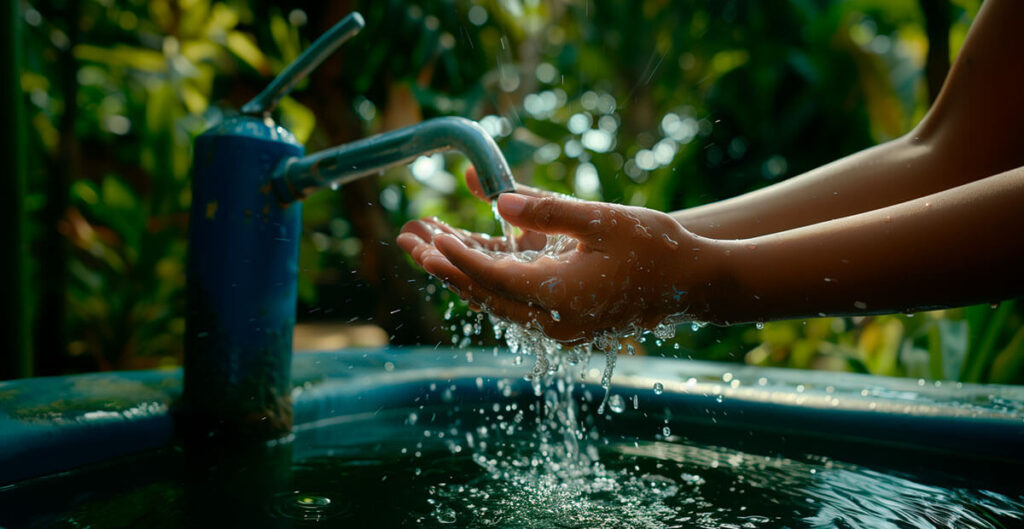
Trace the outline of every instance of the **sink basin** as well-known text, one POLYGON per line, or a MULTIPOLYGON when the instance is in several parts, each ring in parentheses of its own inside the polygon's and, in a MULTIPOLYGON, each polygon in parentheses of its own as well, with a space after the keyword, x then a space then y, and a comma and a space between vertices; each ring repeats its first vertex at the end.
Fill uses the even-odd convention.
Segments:
POLYGON ((1024 389, 1012 386, 978 385, 777 369, 647 357, 619 358, 608 405, 603 408, 598 359, 571 393, 582 428, 576 441, 561 438, 550 420, 552 394, 537 395, 511 354, 480 350, 385 348, 296 354, 293 366, 295 425, 293 437, 278 442, 195 448, 181 446, 175 433, 175 404, 180 393, 180 370, 96 374, 0 382, 0 527, 129 526, 166 527, 244 523, 254 527, 344 526, 657 527, 1009 527, 1024 523, 1024 484, 1018 477, 1024 466, 1024 389), (578 443, 577 466, 537 455, 578 443))

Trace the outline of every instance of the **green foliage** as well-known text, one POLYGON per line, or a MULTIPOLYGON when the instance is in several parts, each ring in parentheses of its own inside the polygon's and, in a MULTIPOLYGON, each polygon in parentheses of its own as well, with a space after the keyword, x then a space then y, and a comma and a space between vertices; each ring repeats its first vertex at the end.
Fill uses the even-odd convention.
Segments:
MULTIPOLYGON (((564 193, 667 210, 719 200, 784 179, 908 130, 928 108, 921 72, 927 47, 917 2, 772 0, 599 2, 368 0, 353 4, 365 16, 368 27, 281 104, 276 117, 312 150, 430 117, 453 114, 478 119, 493 132, 521 181, 564 193)), ((37 212, 46 201, 47 161, 58 158, 60 140, 73 134, 82 156, 67 189, 70 208, 58 225, 71 247, 67 320, 59 323, 72 358, 89 358, 79 367, 129 367, 180 359, 191 140, 226 109, 238 108, 343 12, 328 4, 194 0, 82 1, 77 21, 64 19, 68 0, 31 0, 26 18, 27 54, 21 84, 28 100, 34 159, 31 206, 37 212), (55 58, 69 54, 75 59, 77 85, 69 96, 58 84, 55 58), (59 122, 71 104, 78 107, 71 131, 59 122)), ((995 310, 985 306, 909 316, 819 319, 679 333, 679 349, 662 347, 661 353, 760 364, 975 381, 1021 382, 1024 351, 1020 305, 1005 303, 995 310)), ((336 195, 323 192, 305 201, 300 283, 303 317, 331 312, 335 319, 367 318, 370 298, 398 307, 402 302, 368 286, 378 272, 362 261, 368 239, 358 213, 336 195)), ((434 156, 415 171, 398 167, 379 178, 379 205, 391 226, 385 243, 406 220, 432 215, 473 231, 496 231, 488 205, 474 199, 464 185, 465 159, 457 153, 434 156)), ((978 2, 955 2, 951 43, 958 48, 978 2)), ((424 287, 441 314, 453 298, 432 285, 424 287)), ((59 227, 36 225, 34 235, 59 227)))

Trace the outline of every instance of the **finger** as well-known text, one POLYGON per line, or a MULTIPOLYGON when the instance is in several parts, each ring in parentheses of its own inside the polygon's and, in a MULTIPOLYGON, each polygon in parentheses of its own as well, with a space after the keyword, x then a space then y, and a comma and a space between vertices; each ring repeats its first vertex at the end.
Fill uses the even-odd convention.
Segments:
POLYGON ((415 235, 424 241, 429 243, 438 232, 438 229, 435 223, 429 222, 428 219, 411 220, 404 225, 399 233, 409 233, 415 235))
POLYGON ((604 229, 605 217, 611 215, 607 204, 567 199, 550 196, 539 198, 506 193, 498 197, 498 209, 504 219, 522 229, 551 234, 566 234, 582 240, 589 240, 592 235, 604 229))
POLYGON ((463 299, 487 312, 522 325, 542 329, 546 334, 560 335, 557 331, 558 324, 553 318, 550 312, 536 305, 505 297, 489 289, 475 281, 452 263, 443 257, 431 257, 424 266, 428 272, 442 280, 463 299))
MULTIPOLYGON (((471 192, 473 194, 482 200, 491 201, 485 194, 479 181, 479 177, 475 167, 470 166, 466 172, 466 182, 467 186, 471 192)), ((553 195, 553 193, 516 182, 514 182, 515 188, 515 192, 529 196, 540 197, 553 195)))
POLYGON ((416 247, 424 243, 421 238, 411 233, 403 232, 396 237, 397 243, 402 250, 411 255, 416 247))
POLYGON ((423 222, 428 224, 436 230, 435 234, 443 233, 447 233, 458 238, 470 247, 477 248, 481 248, 493 251, 508 251, 508 243, 506 238, 500 237, 493 237, 487 234, 470 232, 471 231, 453 227, 437 219, 425 219, 423 222))
POLYGON ((549 258, 542 257, 533 262, 527 263, 508 258, 496 258, 469 248, 457 239, 448 235, 440 235, 434 239, 434 246, 455 266, 479 284, 504 296, 524 302, 539 303, 545 302, 540 295, 540 285, 553 276, 551 266, 553 264, 549 258))
POLYGON ((417 263, 422 266, 425 259, 431 255, 441 255, 439 251, 430 243, 424 241, 416 235, 409 233, 403 233, 398 236, 397 241, 400 247, 408 253, 413 259, 417 263))

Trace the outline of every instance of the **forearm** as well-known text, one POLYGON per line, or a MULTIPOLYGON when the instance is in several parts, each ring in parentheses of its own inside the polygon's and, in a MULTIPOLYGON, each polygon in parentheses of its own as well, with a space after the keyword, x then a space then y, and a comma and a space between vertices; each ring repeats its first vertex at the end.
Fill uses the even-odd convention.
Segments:
POLYGON ((719 323, 836 315, 911 311, 1002 300, 1024 294, 1024 239, 1021 235, 1024 222, 1024 171, 1023 167, 930 195, 873 211, 790 230, 744 240, 714 242, 711 249, 723 274, 712 282, 694 309, 694 316, 719 323))
POLYGON ((985 2, 933 107, 919 125, 904 137, 849 156, 831 164, 772 186, 735 198, 675 213, 674 217, 690 230, 700 235, 721 238, 748 238, 856 214, 918 198, 1021 166, 1024 162, 1024 150, 1020 141, 1024 134, 1024 98, 1019 90, 1024 80, 1024 55, 1019 53, 1019 25, 1024 16, 1024 2, 1013 0, 990 0, 985 2))
POLYGON ((765 188, 726 200, 672 213, 673 217, 688 229, 701 236, 725 239, 747 238, 782 231, 876 209, 933 193, 981 177, 970 167, 955 167, 934 155, 934 146, 927 141, 908 136, 854 154, 804 174, 765 188))

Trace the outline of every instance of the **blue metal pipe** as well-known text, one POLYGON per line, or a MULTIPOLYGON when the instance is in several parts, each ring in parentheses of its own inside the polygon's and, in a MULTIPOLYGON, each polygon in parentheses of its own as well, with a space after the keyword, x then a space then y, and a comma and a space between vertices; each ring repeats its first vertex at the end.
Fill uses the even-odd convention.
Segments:
POLYGON ((459 117, 443 117, 429 120, 422 123, 332 148, 301 158, 291 158, 282 163, 275 173, 274 186, 282 202, 299 201, 318 189, 334 188, 364 176, 376 173, 393 166, 410 162, 421 156, 451 149, 461 150, 471 161, 478 171, 480 182, 486 196, 494 197, 501 193, 514 191, 513 177, 504 157, 492 138, 478 123, 459 117))
POLYGON ((289 65, 259 94, 243 106, 241 111, 247 115, 261 116, 272 111, 278 101, 344 43, 364 28, 365 24, 364 20, 358 12, 353 12, 322 35, 293 62, 289 65))
POLYGON ((187 429, 202 436, 219 433, 265 439, 286 435, 292 426, 290 371, 297 292, 298 253, 302 204, 282 205, 271 190, 270 177, 281 160, 302 155, 304 149, 288 131, 269 122, 249 117, 231 118, 199 136, 195 142, 189 245, 183 410, 187 429))

